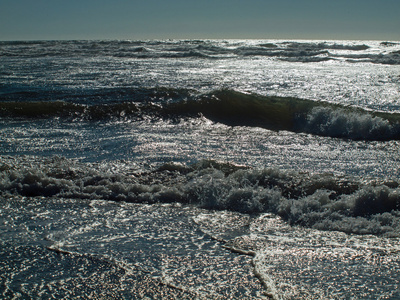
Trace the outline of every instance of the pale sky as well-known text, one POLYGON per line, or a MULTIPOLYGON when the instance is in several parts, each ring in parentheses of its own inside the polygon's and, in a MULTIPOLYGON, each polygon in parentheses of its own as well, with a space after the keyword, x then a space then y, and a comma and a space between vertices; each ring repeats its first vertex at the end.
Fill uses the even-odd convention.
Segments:
POLYGON ((385 40, 400 41, 400 0, 241 0, 123 0, 0 0, 0 40, 97 39, 152 39, 185 38, 191 39, 214 38, 226 39, 230 38, 287 39, 336 39, 385 40))

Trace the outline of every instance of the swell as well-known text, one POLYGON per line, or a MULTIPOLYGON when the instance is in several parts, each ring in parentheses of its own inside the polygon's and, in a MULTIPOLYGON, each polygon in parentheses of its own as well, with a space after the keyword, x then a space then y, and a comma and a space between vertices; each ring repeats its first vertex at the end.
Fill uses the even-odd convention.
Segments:
POLYGON ((206 209, 229 210, 250 214, 269 212, 278 215, 291 224, 326 230, 338 230, 351 233, 393 236, 400 236, 400 183, 396 180, 364 180, 330 174, 311 174, 299 171, 282 170, 272 167, 264 169, 255 169, 224 162, 207 160, 188 165, 168 163, 154 169, 135 170, 126 162, 111 162, 99 164, 83 164, 60 157, 47 158, 27 157, 2 157, 0 168, 0 196, 52 197, 74 199, 94 199, 143 203, 169 203, 174 202, 198 206, 206 209))
MULTIPOLYGON (((371 48, 366 44, 319 42, 266 42, 257 44, 240 42, 196 40, 161 40, 159 41, 52 41, 0 42, 0 57, 16 57, 27 58, 50 57, 109 57, 143 59, 157 59, 161 58, 178 59, 182 58, 207 59, 221 59, 254 56, 269 57, 291 62, 319 62, 328 60, 343 59, 352 62, 366 62, 396 65, 400 64, 400 51, 384 52, 378 54, 365 52, 371 48)), ((380 46, 388 48, 397 46, 397 43, 382 42, 380 46)))
MULTIPOLYGON (((0 103, 0 116, 7 117, 40 118, 56 117, 92 120, 99 120, 117 118, 141 119, 146 118, 160 118, 168 120, 180 120, 186 118, 192 118, 205 117, 211 121, 218 122, 231 126, 254 126, 276 131, 283 130, 339 138, 359 140, 400 140, 400 115, 396 113, 370 111, 359 108, 290 97, 265 96, 243 93, 231 90, 219 90, 206 94, 200 94, 193 91, 174 89, 144 89, 136 90, 131 90, 107 91, 93 95, 77 95, 77 102, 72 102, 73 96, 68 95, 68 101, 6 101, 0 103), (86 98, 86 104, 79 99, 86 98)), ((35 94, 26 96, 27 99, 36 97, 35 94)))

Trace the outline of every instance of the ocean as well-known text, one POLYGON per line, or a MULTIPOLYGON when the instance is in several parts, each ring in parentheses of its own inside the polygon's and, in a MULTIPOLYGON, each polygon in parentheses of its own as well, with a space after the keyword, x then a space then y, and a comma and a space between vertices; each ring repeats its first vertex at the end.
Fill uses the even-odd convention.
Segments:
POLYGON ((385 41, 245 40, 124 40, 120 41, 34 41, 0 42, 0 298, 7 299, 400 299, 400 42, 385 41))

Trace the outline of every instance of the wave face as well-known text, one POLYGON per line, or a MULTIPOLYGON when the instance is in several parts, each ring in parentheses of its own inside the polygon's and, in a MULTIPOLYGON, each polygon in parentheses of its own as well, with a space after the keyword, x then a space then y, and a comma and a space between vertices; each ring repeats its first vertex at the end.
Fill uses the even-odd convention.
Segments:
POLYGON ((175 202, 194 205, 207 209, 228 210, 251 214, 263 212, 271 212, 280 216, 291 224, 326 230, 337 230, 350 233, 400 236, 399 222, 400 190, 398 181, 382 181, 365 182, 331 174, 311 174, 293 171, 285 171, 274 168, 257 169, 211 160, 204 160, 191 165, 168 163, 154 169, 136 171, 127 164, 123 166, 124 172, 117 172, 108 165, 83 164, 60 157, 38 159, 33 157, 13 158, 2 157, 3 162, 0 166, 0 188, 2 197, 17 195, 32 197, 50 197, 80 199, 97 199, 143 203, 164 203, 175 202))
MULTIPOLYGON (((259 127, 272 130, 283 130, 308 133, 324 136, 360 140, 398 140, 400 136, 400 115, 395 113, 388 113, 369 111, 353 107, 347 107, 335 104, 288 97, 265 96, 243 93, 231 90, 220 90, 205 94, 200 94, 190 90, 160 89, 131 89, 127 90, 108 91, 103 94, 101 104, 84 104, 67 100, 53 101, 27 101, 23 102, 9 101, 0 103, 0 114, 5 116, 37 118, 50 117, 77 118, 93 120, 103 120, 108 118, 141 119, 149 117, 176 120, 203 116, 210 120, 232 126, 244 126, 259 127), (117 93, 121 99, 130 99, 134 101, 110 102, 106 101, 108 97, 116 98, 117 93)), ((19 93, 7 95, 8 99, 12 99, 21 95, 19 93)), ((85 95, 87 103, 89 97, 100 97, 96 95, 85 95)), ((68 95, 68 99, 73 99, 75 95, 68 95)), ((46 98, 51 96, 41 95, 46 98)))

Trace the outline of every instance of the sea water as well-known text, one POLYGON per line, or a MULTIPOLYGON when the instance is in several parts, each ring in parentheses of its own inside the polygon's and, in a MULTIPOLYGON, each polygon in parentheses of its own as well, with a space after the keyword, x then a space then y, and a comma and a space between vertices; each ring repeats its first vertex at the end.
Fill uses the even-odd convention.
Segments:
POLYGON ((400 43, 384 41, 187 40, 146 41, 62 41, 0 42, 0 291, 2 298, 215 299, 399 299, 400 203, 399 172, 400 160, 400 43))

